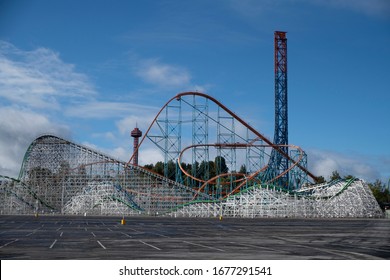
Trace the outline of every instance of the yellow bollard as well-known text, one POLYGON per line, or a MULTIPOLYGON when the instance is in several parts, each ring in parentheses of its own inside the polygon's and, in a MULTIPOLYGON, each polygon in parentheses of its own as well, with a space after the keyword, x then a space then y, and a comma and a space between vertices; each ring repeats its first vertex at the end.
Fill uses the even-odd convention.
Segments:
POLYGON ((35 218, 38 218, 38 213, 35 213, 34 217, 35 215, 35 218))
POLYGON ((223 217, 221 214, 219 217, 220 222, 221 220, 222 222, 223 217))
POLYGON ((121 225, 125 225, 126 224, 126 220, 123 218, 122 217, 121 224, 121 225))

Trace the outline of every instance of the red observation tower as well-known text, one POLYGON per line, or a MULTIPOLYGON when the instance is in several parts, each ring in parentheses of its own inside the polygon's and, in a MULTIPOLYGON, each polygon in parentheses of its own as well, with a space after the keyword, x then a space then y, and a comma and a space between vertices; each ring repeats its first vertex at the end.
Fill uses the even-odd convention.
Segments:
POLYGON ((134 165, 138 165, 138 149, 139 139, 142 135, 142 131, 140 130, 136 127, 131 132, 131 137, 135 138, 134 139, 133 148, 133 163, 134 165))

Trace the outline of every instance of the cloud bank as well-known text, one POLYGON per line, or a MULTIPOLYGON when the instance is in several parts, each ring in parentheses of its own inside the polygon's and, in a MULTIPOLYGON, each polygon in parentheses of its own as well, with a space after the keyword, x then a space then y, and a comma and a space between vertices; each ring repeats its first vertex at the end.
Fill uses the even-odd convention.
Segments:
MULTIPOLYGON (((386 165, 379 164, 382 162, 386 162, 390 163, 390 158, 386 158, 386 156, 378 157, 374 157, 362 155, 355 153, 351 153, 349 154, 316 149, 311 149, 307 151, 308 157, 308 167, 316 176, 322 176, 326 179, 329 179, 333 171, 338 171, 341 176, 351 175, 373 183, 377 178, 386 182, 386 178, 381 176, 386 176, 386 169, 386 165)), ((388 170, 387 174, 390 175, 390 170, 388 170)))
POLYGON ((65 63, 60 59, 59 54, 45 48, 40 48, 30 51, 24 51, 17 48, 11 44, 0 40, 0 96, 11 103, 15 103, 26 106, 30 108, 59 109, 61 106, 58 100, 71 98, 73 100, 89 98, 95 94, 95 90, 85 75, 75 71, 74 65, 65 63))
POLYGON ((0 150, 0 174, 16 177, 18 172, 25 152, 31 142, 41 134, 53 134, 64 137, 69 138, 70 134, 70 127, 58 120, 56 112, 63 108, 69 99, 76 100, 87 100, 96 94, 93 86, 85 75, 75 71, 74 65, 65 63, 60 59, 59 54, 45 48, 40 48, 30 51, 21 50, 8 42, 0 41, 0 150))
POLYGON ((0 174, 15 177, 17 177, 23 158, 24 154, 31 142, 41 134, 52 134, 64 137, 69 137, 70 133, 69 127, 51 122, 47 116, 33 112, 17 109, 10 107, 0 107, 0 174))

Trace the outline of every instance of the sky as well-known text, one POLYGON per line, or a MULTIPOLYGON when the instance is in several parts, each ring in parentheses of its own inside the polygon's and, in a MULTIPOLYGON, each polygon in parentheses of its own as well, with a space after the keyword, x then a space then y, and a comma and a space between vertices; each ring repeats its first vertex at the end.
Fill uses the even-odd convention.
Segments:
MULTIPOLYGON (((183 91, 200 91, 213 96, 268 138, 273 140, 274 120, 274 31, 286 31, 288 42, 288 80, 289 142, 303 148, 308 155, 308 167, 311 172, 327 179, 335 169, 343 176, 353 175, 371 182, 379 179, 387 183, 390 177, 390 69, 390 1, 384 0, 174 0, 106 1, 98 0, 0 0, 0 174, 17 177, 25 151, 35 138, 44 134, 53 134, 93 148, 126 162, 132 154, 132 140, 128 134, 136 125, 144 132, 161 107, 173 96, 183 91)), ((140 165, 151 163, 159 159, 152 148, 140 155, 140 165)))

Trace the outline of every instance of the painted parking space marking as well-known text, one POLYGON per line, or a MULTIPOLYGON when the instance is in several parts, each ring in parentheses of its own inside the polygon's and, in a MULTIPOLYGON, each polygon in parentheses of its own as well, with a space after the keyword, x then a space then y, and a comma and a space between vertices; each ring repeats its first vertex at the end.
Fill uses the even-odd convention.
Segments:
POLYGON ((182 242, 185 243, 190 244, 192 245, 201 247, 210 249, 219 251, 224 252, 226 251, 215 247, 213 247, 204 245, 191 242, 185 241, 182 242))
POLYGON ((138 233, 144 233, 144 232, 136 230, 137 229, 129 228, 131 230, 138 233))
POLYGON ((138 241, 142 243, 143 243, 143 244, 148 246, 157 250, 162 250, 162 249, 150 244, 145 242, 141 240, 138 241))
POLYGON ((106 247, 99 241, 96 242, 104 249, 106 249, 106 247))
POLYGON ((122 234, 130 238, 131 238, 133 237, 128 234, 123 232, 119 232, 122 234))
POLYGON ((5 247, 13 243, 18 241, 20 239, 16 239, 14 240, 9 242, 1 246, 0 249, 5 247))
POLYGON ((52 249, 56 243, 57 241, 57 240, 56 238, 52 244, 51 244, 49 248, 52 249))

